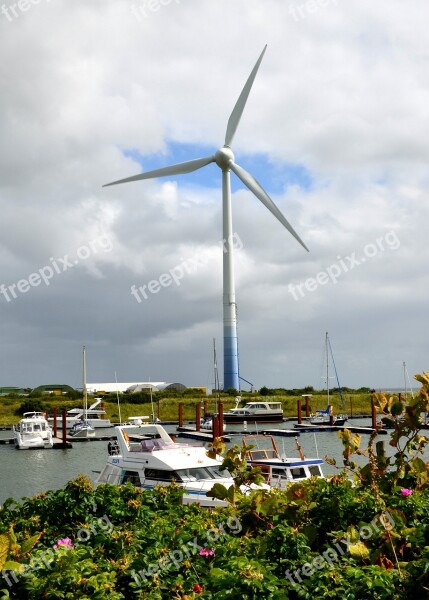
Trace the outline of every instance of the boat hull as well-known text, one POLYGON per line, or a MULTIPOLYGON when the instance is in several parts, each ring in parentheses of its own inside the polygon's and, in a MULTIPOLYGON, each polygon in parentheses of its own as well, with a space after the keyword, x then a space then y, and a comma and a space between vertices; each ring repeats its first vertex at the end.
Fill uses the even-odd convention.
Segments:
POLYGON ((46 438, 39 437, 35 437, 30 439, 23 438, 17 433, 15 433, 14 442, 15 447, 20 450, 35 449, 48 449, 53 447, 53 442, 52 437, 46 438))
POLYGON ((255 415, 250 414, 248 415, 229 415, 228 413, 224 413, 224 423, 231 424, 238 424, 246 422, 247 423, 278 423, 283 422, 283 414, 279 414, 277 415, 273 414, 269 415, 264 414, 260 415, 255 414, 255 415))

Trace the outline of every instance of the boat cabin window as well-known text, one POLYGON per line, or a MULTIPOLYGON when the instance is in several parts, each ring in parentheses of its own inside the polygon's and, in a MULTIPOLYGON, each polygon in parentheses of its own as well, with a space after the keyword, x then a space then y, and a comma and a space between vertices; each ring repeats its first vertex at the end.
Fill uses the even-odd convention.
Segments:
POLYGON ((308 467, 311 476, 322 477, 323 477, 321 470, 319 465, 311 465, 308 467))
POLYGON ((139 473, 136 471, 124 471, 122 477, 121 483, 124 484, 128 482, 129 482, 136 486, 140 486, 141 483, 139 473))
POLYGON ((179 479, 175 471, 169 471, 160 469, 156 469, 146 468, 145 471, 145 478, 157 481, 167 481, 171 482, 171 481, 179 479))
POLYGON ((215 466, 209 467, 204 467, 185 469, 181 469, 176 471, 179 481, 186 482, 186 481, 207 480, 218 479, 230 477, 230 475, 227 470, 221 471, 219 467, 215 466))
POLYGON ((272 475, 278 477, 286 477, 286 472, 284 468, 272 468, 272 475))
POLYGON ((304 478, 306 477, 304 468, 300 467, 301 468, 291 468, 291 474, 293 479, 299 479, 304 478))

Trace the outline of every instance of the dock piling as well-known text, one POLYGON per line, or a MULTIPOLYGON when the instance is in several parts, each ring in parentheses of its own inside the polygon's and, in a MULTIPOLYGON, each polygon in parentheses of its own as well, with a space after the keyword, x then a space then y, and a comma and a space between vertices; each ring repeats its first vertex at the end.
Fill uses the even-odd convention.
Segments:
POLYGON ((63 448, 67 448, 67 424, 66 422, 67 414, 65 410, 63 410, 62 415, 62 444, 63 448))
POLYGON ((57 436, 57 408, 56 405, 53 409, 53 435, 55 439, 57 436))
POLYGON ((195 415, 196 431, 198 432, 200 431, 201 421, 201 406, 199 402, 195 404, 195 415))
POLYGON ((219 402, 219 436, 222 436, 224 432, 224 410, 223 403, 221 402, 219 402))

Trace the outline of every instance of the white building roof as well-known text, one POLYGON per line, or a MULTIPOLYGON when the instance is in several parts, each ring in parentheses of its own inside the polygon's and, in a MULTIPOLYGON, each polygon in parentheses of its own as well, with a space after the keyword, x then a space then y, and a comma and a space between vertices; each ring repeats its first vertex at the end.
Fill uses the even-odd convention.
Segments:
POLYGON ((94 393, 107 392, 105 393, 113 392, 117 392, 123 393, 128 390, 131 391, 152 388, 153 391, 164 390, 171 383, 163 382, 147 382, 135 381, 133 382, 117 382, 109 383, 111 382, 97 383, 87 383, 87 390, 89 394, 94 393))

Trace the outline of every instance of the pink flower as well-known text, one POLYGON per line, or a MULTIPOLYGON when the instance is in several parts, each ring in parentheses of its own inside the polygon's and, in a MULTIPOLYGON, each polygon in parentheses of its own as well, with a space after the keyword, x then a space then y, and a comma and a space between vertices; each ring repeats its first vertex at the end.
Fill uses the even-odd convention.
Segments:
POLYGON ((402 495, 405 496, 410 496, 412 494, 412 490, 411 489, 403 488, 400 490, 402 495))
POLYGON ((67 537, 68 538, 59 539, 53 547, 55 549, 60 548, 58 547, 63 546, 66 548, 71 549, 74 547, 71 539, 67 537))
POLYGON ((214 549, 210 548, 210 549, 203 548, 200 552, 200 556, 214 556, 215 552, 214 553, 214 549))

